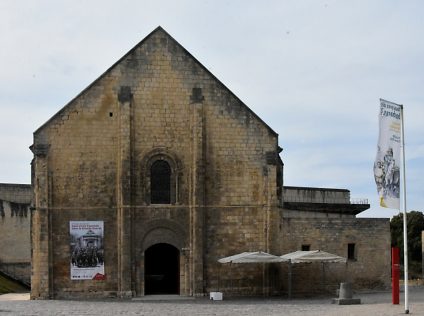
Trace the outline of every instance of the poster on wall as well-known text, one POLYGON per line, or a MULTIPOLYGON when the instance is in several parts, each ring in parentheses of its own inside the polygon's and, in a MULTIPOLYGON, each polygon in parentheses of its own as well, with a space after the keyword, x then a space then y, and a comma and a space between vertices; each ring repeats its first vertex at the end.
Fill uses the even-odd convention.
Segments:
POLYGON ((71 280, 105 280, 104 265, 104 247, 103 243, 104 235, 104 225, 103 221, 70 221, 70 245, 71 257, 70 267, 71 280))

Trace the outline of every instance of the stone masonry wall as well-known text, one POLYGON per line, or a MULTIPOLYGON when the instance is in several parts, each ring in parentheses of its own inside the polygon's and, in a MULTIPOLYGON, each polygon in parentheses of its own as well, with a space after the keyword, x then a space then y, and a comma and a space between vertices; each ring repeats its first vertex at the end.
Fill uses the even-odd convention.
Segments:
MULTIPOLYGON (((283 255, 301 249, 302 245, 309 245, 311 250, 322 250, 348 258, 348 243, 355 243, 355 260, 348 260, 348 264, 326 264, 323 268, 321 264, 296 264, 293 270, 293 292, 299 294, 319 292, 324 289, 333 293, 338 287, 339 283, 348 281, 353 283, 354 288, 379 289, 388 287, 390 283, 390 234, 389 219, 351 218, 332 219, 316 218, 312 220, 301 218, 283 218, 281 224, 280 237, 282 241, 280 251, 283 255)), ((287 268, 283 265, 280 271, 282 280, 287 280, 287 268)), ((281 285, 282 290, 287 292, 287 282, 283 281, 281 285)))
POLYGON ((18 184, 0 184, 0 229, 1 233, 0 244, 0 270, 5 273, 17 279, 29 284, 30 280, 30 259, 31 255, 30 238, 30 212, 29 207, 31 202, 32 190, 30 185, 18 184))
POLYGON ((283 191, 284 201, 289 202, 294 202, 317 203, 333 203, 350 204, 350 194, 349 190, 341 189, 310 188, 306 187, 292 187, 284 186, 283 191))
MULTIPOLYGON (((35 191, 47 193, 49 225, 48 231, 41 229, 36 237, 51 251, 50 284, 50 297, 129 295, 143 295, 143 253, 153 241, 171 243, 180 250, 180 292, 186 295, 202 295, 213 286, 221 267, 215 263, 221 257, 245 250, 270 250, 272 232, 270 223, 274 208, 277 204, 276 183, 277 135, 164 31, 158 30, 137 46, 37 131, 34 138, 34 151, 38 147, 47 148, 45 181, 35 191), (69 220, 105 220, 105 281, 71 281, 69 277, 69 220), (172 168, 171 205, 150 205, 150 165, 156 159, 166 160, 172 168)), ((33 275, 44 274, 48 267, 40 259, 40 265, 35 265, 33 275)), ((262 268, 254 268, 253 278, 263 278, 262 268)), ((223 274, 224 280, 233 273, 228 271, 223 274)), ((42 158, 36 158, 38 165, 44 165, 42 158)))
POLYGON ((208 246, 206 256, 208 281, 207 286, 208 291, 215 291, 219 290, 224 292, 228 295, 237 294, 258 295, 262 295, 262 265, 230 264, 220 264, 217 259, 247 251, 266 251, 265 246, 264 230, 265 220, 264 216, 265 212, 263 209, 243 207, 222 209, 216 208, 208 210, 207 222, 208 246))

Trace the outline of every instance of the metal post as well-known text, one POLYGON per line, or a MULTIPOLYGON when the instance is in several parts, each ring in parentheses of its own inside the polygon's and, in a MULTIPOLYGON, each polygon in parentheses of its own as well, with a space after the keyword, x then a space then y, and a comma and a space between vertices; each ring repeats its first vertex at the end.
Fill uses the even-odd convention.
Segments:
POLYGON ((399 292, 400 294, 399 287, 399 278, 400 274, 399 263, 400 252, 398 247, 392 247, 392 304, 399 304, 399 292))
POLYGON ((291 259, 289 259, 288 270, 288 298, 291 299, 292 293, 292 264, 291 259))
POLYGON ((421 234, 422 251, 422 277, 424 280, 424 229, 421 234))
POLYGON ((402 142, 401 146, 402 154, 402 160, 403 166, 402 170, 403 180, 403 222, 404 256, 404 282, 405 304, 405 314, 409 314, 409 303, 408 301, 409 297, 408 288, 408 257, 407 234, 407 230, 406 197, 406 180, 405 173, 406 175, 405 168, 405 145, 404 128, 404 124, 403 105, 401 105, 401 136, 402 142))

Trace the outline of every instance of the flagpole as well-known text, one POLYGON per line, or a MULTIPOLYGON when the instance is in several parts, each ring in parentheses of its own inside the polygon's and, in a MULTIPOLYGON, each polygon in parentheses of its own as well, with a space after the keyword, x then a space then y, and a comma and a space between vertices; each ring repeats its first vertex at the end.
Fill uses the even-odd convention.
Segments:
POLYGON ((403 219, 403 229, 404 251, 404 283, 405 305, 405 314, 409 314, 409 310, 408 275, 408 257, 407 234, 407 225, 406 202, 406 182, 405 173, 406 175, 405 168, 405 152, 404 129, 404 124, 403 105, 400 105, 401 111, 401 135, 402 143, 401 147, 402 155, 402 161, 403 165, 402 167, 403 189, 403 219))

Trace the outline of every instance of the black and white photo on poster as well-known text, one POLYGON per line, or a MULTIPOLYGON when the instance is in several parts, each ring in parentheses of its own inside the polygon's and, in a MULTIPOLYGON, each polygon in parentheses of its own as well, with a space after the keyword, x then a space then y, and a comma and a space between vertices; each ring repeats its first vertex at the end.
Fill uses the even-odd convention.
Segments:
POLYGON ((104 235, 104 225, 103 221, 70 221, 70 249, 71 257, 70 268, 71 280, 105 280, 104 265, 104 247, 103 243, 104 235))

